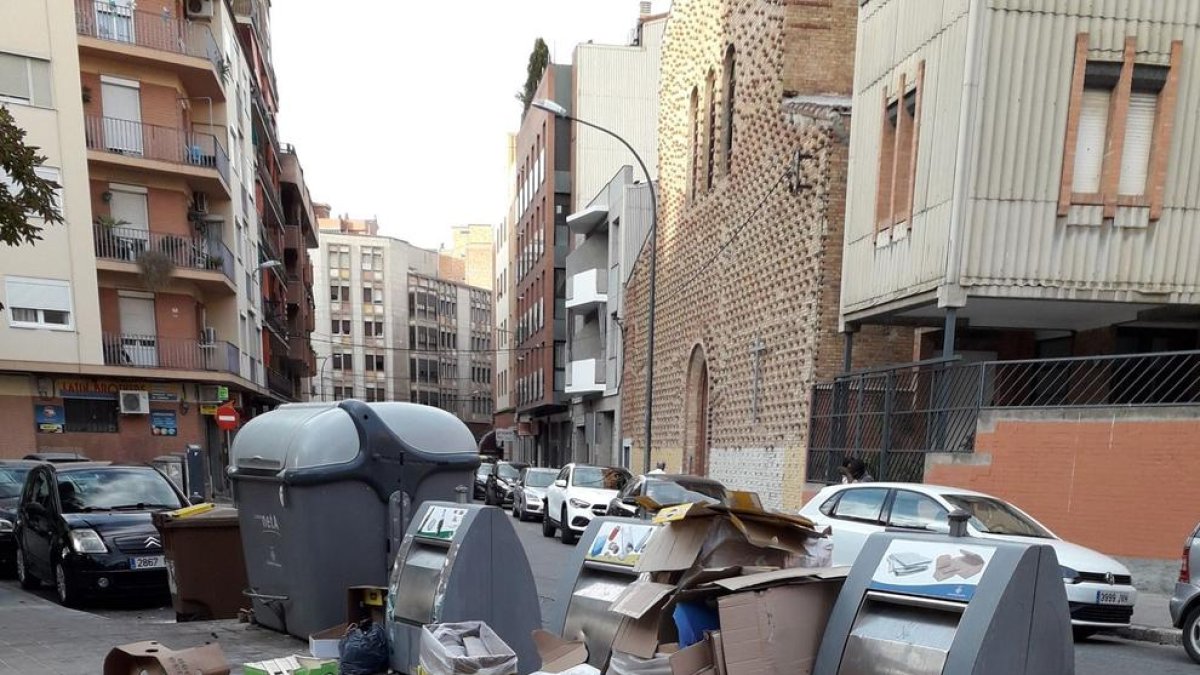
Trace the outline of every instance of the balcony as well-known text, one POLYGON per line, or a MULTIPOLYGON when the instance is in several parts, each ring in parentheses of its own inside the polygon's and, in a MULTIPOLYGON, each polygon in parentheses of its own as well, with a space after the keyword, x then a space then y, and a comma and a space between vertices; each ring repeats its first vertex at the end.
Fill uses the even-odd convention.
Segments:
POLYGON ((229 193, 229 160, 225 150, 216 137, 206 133, 193 132, 178 128, 146 124, 138 121, 94 116, 85 116, 85 129, 89 160, 108 163, 127 168, 162 171, 181 174, 198 182, 196 188, 212 191, 219 190, 229 193))
POLYGON ((588 358, 590 359, 574 360, 570 362, 566 373, 565 394, 577 396, 604 393, 606 386, 605 360, 601 358, 588 358))
POLYGON ((263 300, 263 318, 269 329, 286 342, 288 332, 286 314, 286 308, 283 303, 275 300, 263 300))
POLYGON ((225 98, 223 88, 227 67, 209 27, 172 14, 168 8, 158 11, 143 10, 108 0, 76 0, 75 7, 78 41, 81 54, 119 60, 132 66, 146 66, 169 70, 178 75, 191 95, 211 97, 222 102, 225 98))
POLYGON ((194 339, 172 338, 154 335, 144 335, 104 333, 102 337, 103 352, 105 365, 134 368, 188 371, 203 371, 239 374, 240 356, 239 350, 232 344, 222 341, 206 343, 194 339))
POLYGON ((138 260, 147 250, 164 254, 175 266, 174 277, 193 281, 209 290, 236 294, 234 258, 228 248, 220 241, 152 232, 137 227, 94 225, 94 248, 98 269, 114 272, 139 274, 138 260))
POLYGON ((273 222, 282 226, 285 221, 278 184, 270 173, 265 158, 259 155, 256 162, 258 179, 261 186, 261 193, 269 208, 269 214, 274 216, 273 222))
POLYGON ((267 380, 268 388, 273 392, 287 399, 295 399, 295 388, 294 383, 289 376, 281 372, 271 368, 267 368, 267 380))
POLYGON ((565 305, 567 309, 584 312, 594 310, 606 304, 608 300, 607 292, 608 288, 607 270, 593 268, 578 273, 567 278, 566 298, 565 305))

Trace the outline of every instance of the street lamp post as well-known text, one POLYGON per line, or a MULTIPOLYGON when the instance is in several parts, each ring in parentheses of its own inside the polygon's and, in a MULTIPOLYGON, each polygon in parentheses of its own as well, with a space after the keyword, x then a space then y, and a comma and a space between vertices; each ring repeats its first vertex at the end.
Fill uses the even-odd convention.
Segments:
POLYGON ((657 200, 656 189, 650 173, 637 151, 622 137, 608 129, 570 115, 565 108, 553 101, 546 99, 539 99, 532 102, 532 106, 561 118, 595 129, 610 136, 618 141, 628 149, 638 163, 645 177, 650 192, 651 210, 649 265, 649 298, 647 314, 647 369, 645 387, 644 434, 644 464, 646 472, 651 469, 651 454, 655 333, 656 298, 657 210, 657 200))

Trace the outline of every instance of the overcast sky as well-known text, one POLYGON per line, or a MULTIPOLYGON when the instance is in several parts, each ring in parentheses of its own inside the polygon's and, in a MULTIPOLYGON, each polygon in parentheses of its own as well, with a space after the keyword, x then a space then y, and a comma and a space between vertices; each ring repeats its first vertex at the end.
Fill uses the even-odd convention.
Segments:
MULTIPOLYGON (((279 0, 272 7, 273 55, 280 93, 279 123, 282 140, 296 145, 313 198, 353 217, 379 217, 381 232, 432 248, 448 240, 448 227, 457 223, 497 223, 506 211, 506 133, 518 130, 521 105, 513 98, 524 83, 529 53, 537 36, 548 41, 554 61, 569 64, 574 46, 579 42, 625 43, 637 19, 639 0, 459 0, 455 2, 400 0, 279 0)), ((654 11, 667 10, 670 0, 655 0, 654 11)))

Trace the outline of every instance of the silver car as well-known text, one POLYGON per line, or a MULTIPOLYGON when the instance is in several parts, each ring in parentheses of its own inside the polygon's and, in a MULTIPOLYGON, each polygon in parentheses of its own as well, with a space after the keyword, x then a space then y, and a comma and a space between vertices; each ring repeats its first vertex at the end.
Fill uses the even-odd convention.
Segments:
POLYGON ((558 469, 546 468, 527 467, 522 469, 518 480, 513 492, 512 516, 520 520, 539 520, 544 516, 543 507, 546 488, 553 483, 558 473, 558 469))
POLYGON ((1182 557, 1180 574, 1169 607, 1173 625, 1182 629, 1182 639, 1185 650, 1194 661, 1200 664, 1200 524, 1186 540, 1182 557))

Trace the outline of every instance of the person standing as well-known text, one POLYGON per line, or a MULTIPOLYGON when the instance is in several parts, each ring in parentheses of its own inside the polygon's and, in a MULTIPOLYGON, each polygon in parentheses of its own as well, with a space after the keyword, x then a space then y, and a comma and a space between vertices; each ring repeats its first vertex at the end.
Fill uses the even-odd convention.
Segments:
POLYGON ((873 482, 874 479, 869 472, 866 463, 862 460, 858 458, 849 458, 843 461, 840 471, 842 475, 842 484, 873 482))

